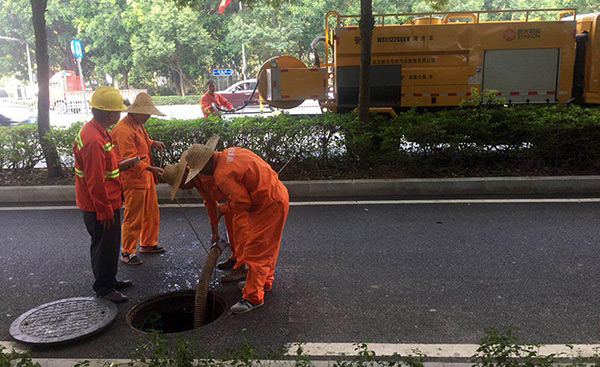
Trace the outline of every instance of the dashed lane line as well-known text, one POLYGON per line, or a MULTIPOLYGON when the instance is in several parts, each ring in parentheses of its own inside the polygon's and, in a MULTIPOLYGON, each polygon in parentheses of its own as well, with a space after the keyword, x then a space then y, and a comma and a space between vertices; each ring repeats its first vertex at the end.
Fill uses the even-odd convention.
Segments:
MULTIPOLYGON (((321 201, 299 202, 290 202, 290 206, 331 206, 354 205, 406 205, 429 204, 520 204, 553 203, 600 203, 600 198, 548 198, 530 199, 524 198, 522 199, 442 199, 420 200, 368 200, 346 201, 321 201)), ((66 205, 62 206, 32 206, 10 207, 0 207, 0 211, 19 211, 52 210, 74 210, 79 208, 73 205, 66 205)), ((181 206, 186 208, 203 207, 203 204, 181 204, 181 206)), ((179 206, 178 204, 160 204, 159 208, 175 208, 179 206)))

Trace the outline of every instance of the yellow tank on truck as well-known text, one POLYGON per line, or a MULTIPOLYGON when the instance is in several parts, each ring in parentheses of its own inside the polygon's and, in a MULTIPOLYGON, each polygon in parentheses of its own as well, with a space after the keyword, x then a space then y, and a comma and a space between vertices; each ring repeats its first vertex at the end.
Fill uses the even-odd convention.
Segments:
MULTIPOLYGON (((459 106, 462 101, 471 99, 472 91, 494 90, 508 104, 550 104, 576 101, 584 103, 600 103, 600 29, 599 14, 577 15, 576 9, 532 9, 527 10, 477 11, 469 12, 376 14, 372 40, 370 80, 370 104, 374 109, 394 108, 459 106)), ((325 17, 325 36, 315 39, 312 46, 316 62, 311 72, 299 59, 282 56, 267 61, 259 73, 259 90, 263 99, 270 99, 273 105, 288 108, 300 104, 303 98, 317 98, 325 111, 349 111, 357 107, 360 66, 360 32, 357 25, 360 15, 343 15, 331 10, 325 17), (319 58, 317 44, 323 40, 326 49, 319 58)))
POLYGON ((599 22, 600 14, 589 14, 577 15, 577 34, 587 33, 585 44, 584 60, 581 71, 583 79, 581 87, 583 102, 591 104, 600 104, 600 20, 599 22))
MULTIPOLYGON (((416 24, 379 24, 374 28, 371 55, 371 93, 375 93, 375 100, 371 101, 374 106, 408 107, 417 106, 457 106, 461 100, 469 98, 471 89, 493 89, 509 103, 564 103, 570 98, 573 74, 575 21, 522 21, 488 22, 479 21, 479 13, 457 13, 455 18, 466 18, 464 22, 451 22, 453 14, 447 14, 442 21, 427 22, 427 17, 421 16, 416 24)), ((360 63, 360 32, 357 26, 336 26, 333 43, 337 108, 354 108, 357 103, 356 97, 358 89, 357 77, 360 63)))

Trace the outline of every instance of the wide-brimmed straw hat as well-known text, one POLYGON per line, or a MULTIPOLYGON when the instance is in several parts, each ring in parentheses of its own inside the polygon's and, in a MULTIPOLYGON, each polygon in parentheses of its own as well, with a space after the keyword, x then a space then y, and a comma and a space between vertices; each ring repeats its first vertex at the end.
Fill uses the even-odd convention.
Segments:
POLYGON ((161 177, 163 181, 170 185, 171 191, 171 201, 175 198, 176 193, 179 188, 183 178, 185 172, 186 166, 185 158, 186 152, 184 152, 181 157, 180 161, 176 164, 168 164, 164 167, 164 171, 161 177))
POLYGON ((194 144, 189 147, 186 151, 186 155, 185 159, 190 167, 190 171, 186 181, 187 184, 190 181, 202 170, 213 155, 219 139, 219 136, 215 135, 210 138, 206 144, 194 144))
POLYGON ((150 115, 165 116, 165 114, 161 112, 157 109, 152 101, 151 97, 148 93, 142 92, 137 95, 135 99, 134 103, 127 107, 127 113, 133 113, 150 115))

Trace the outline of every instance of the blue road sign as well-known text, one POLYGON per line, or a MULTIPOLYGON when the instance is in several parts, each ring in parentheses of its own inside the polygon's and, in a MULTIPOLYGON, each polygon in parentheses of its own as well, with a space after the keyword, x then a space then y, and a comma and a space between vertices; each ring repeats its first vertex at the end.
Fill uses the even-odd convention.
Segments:
POLYGON ((213 76, 231 76, 232 74, 232 69, 213 69, 213 76))
POLYGON ((71 44, 71 49, 73 54, 75 58, 83 58, 83 53, 81 41, 77 39, 72 39, 71 44))

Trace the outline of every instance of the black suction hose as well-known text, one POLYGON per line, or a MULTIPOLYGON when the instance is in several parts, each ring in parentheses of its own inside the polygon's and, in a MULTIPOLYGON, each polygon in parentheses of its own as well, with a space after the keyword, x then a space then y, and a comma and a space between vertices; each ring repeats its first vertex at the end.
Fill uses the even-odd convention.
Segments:
MULTIPOLYGON (((256 91, 260 80, 260 78, 264 70, 265 69, 261 70, 257 77, 257 81, 252 93, 249 99, 245 101, 243 105, 239 107, 234 109, 234 112, 240 110, 244 108, 251 102, 252 98, 252 97, 256 91)), ((220 108, 220 107, 213 103, 212 106, 216 111, 226 112, 230 112, 230 110, 220 108)), ((221 117, 220 114, 219 112, 219 117, 221 117)))

